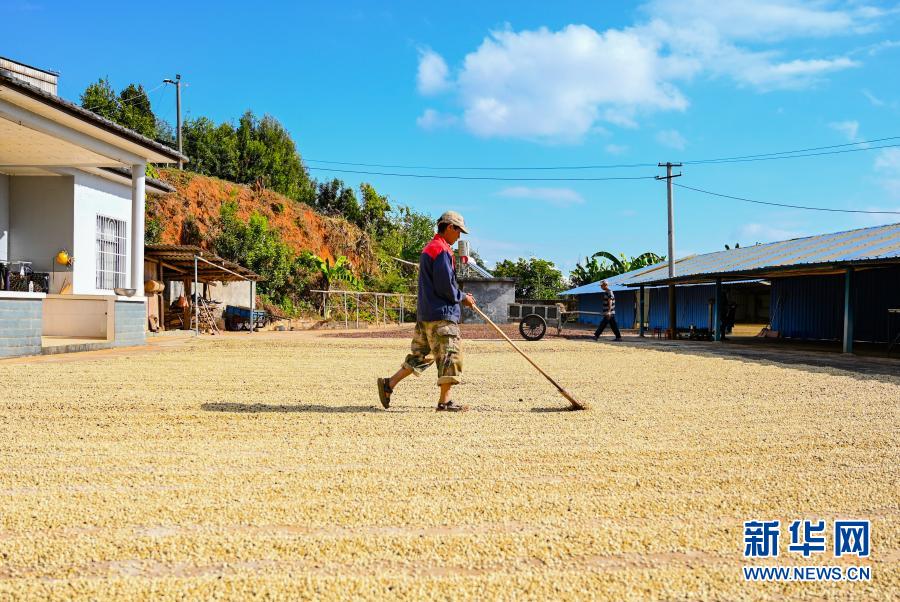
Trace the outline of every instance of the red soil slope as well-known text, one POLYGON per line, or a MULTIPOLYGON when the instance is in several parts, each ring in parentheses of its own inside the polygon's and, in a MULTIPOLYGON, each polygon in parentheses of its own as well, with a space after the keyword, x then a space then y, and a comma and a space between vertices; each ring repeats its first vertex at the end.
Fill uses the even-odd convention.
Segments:
POLYGON ((245 220, 255 211, 266 216, 270 225, 280 232, 283 240, 298 252, 306 250, 332 261, 343 254, 351 261, 354 272, 374 272, 378 268, 368 235, 359 228, 343 219, 323 216, 305 204, 299 203, 264 188, 241 185, 188 172, 173 170, 160 170, 160 178, 176 188, 176 192, 164 195, 148 195, 147 218, 158 218, 164 226, 161 243, 166 244, 186 244, 183 233, 184 222, 192 216, 206 247, 215 233, 215 227, 222 205, 230 200, 237 203, 239 217, 245 220))

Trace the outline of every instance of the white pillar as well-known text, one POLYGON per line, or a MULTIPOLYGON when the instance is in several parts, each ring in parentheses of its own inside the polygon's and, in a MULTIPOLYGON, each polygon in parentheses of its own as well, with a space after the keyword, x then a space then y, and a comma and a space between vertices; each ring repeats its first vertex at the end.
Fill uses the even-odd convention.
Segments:
POLYGON ((144 297, 144 248, 145 226, 145 175, 146 165, 142 163, 132 165, 132 208, 131 231, 131 288, 137 289, 135 295, 139 297, 144 297))

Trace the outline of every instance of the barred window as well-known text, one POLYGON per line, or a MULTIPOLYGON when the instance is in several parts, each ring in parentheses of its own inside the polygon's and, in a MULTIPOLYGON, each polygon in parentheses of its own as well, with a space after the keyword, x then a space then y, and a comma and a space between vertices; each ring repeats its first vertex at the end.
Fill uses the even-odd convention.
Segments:
POLYGON ((109 290, 126 287, 127 244, 126 222, 97 214, 96 247, 96 289, 109 290))

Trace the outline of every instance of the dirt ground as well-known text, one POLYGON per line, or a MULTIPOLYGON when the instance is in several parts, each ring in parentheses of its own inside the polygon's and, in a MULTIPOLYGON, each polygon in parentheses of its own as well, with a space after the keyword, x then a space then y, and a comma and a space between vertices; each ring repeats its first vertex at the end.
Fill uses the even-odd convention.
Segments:
POLYGON ((541 599, 673 600, 890 599, 900 588, 900 375, 858 374, 831 368, 696 353, 687 349, 553 339, 521 344, 574 394, 593 405, 591 412, 570 412, 557 392, 500 341, 466 341, 465 380, 454 395, 474 408, 466 414, 434 413, 434 373, 401 384, 390 412, 376 404, 374 379, 395 370, 409 346, 406 340, 335 338, 307 333, 274 333, 171 342, 153 351, 120 351, 71 361, 0 361, 0 599, 29 599, 541 599), (869 518, 872 522, 872 554, 865 560, 834 559, 829 553, 807 559, 787 551, 789 521, 804 519, 869 518), (744 583, 740 567, 746 564, 863 565, 873 567, 871 583, 744 583), (782 520, 781 554, 777 560, 745 561, 743 554, 743 520, 782 520))

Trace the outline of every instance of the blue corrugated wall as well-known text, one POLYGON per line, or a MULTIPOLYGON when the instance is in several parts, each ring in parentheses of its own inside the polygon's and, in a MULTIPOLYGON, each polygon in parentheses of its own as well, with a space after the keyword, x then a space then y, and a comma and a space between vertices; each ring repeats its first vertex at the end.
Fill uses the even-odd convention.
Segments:
MULTIPOLYGON (((634 303, 636 296, 636 291, 615 291, 617 322, 620 328, 631 328, 635 320, 635 312, 634 303)), ((578 309, 584 311, 600 312, 603 311, 601 296, 599 293, 591 293, 578 296, 578 309)), ((595 315, 579 315, 578 323, 598 325, 603 316, 595 315)))
MULTIPOLYGON (((843 331, 844 291, 844 275, 812 276, 773 279, 771 306, 773 329, 779 331, 782 337, 824 340, 841 340, 843 331)), ((900 307, 900 268, 892 267, 859 271, 854 274, 854 300, 855 304, 854 339, 860 341, 886 342, 888 333, 888 316, 887 309, 900 307)), ((895 319, 894 329, 900 328, 900 320, 895 319)))
POLYGON ((785 338, 793 338, 827 340, 841 340, 843 325, 843 310, 844 276, 812 276, 772 279, 770 311, 772 328, 785 338))
MULTIPOLYGON (((693 325, 699 328, 707 328, 709 324, 709 300, 715 297, 715 285, 676 286, 676 319, 677 327, 686 329, 693 325)), ((666 287, 650 289, 650 299, 649 324, 650 328, 668 328, 668 291, 666 287)))

